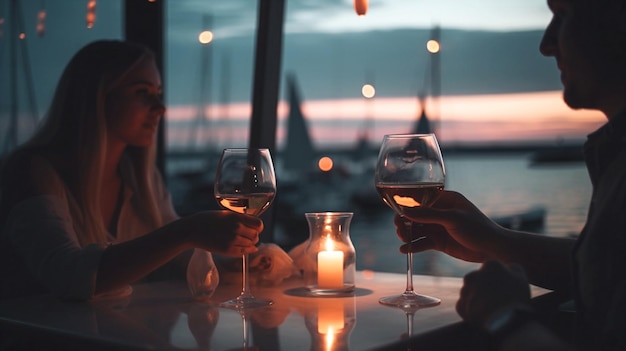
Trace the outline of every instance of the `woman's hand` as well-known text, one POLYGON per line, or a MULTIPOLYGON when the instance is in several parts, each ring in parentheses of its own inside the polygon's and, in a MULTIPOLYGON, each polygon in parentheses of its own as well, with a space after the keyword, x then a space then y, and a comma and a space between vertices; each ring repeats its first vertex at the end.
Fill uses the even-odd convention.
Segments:
POLYGON ((479 270, 468 273, 464 278, 464 285, 460 292, 460 297, 455 308, 463 319, 478 326, 484 326, 489 318, 496 312, 510 306, 529 305, 530 301, 530 287, 523 268, 516 264, 505 265, 497 261, 487 261, 479 270))
POLYGON ((180 230, 188 235, 188 242, 194 247, 198 247, 213 252, 228 256, 240 256, 243 254, 248 254, 258 251, 256 245, 259 239, 259 234, 263 229, 263 222, 259 218, 247 215, 235 213, 230 211, 223 210, 221 211, 207 211, 194 214, 174 222, 181 226, 180 230))
POLYGON ((396 215, 394 220, 398 237, 406 243, 400 247, 400 252, 420 252, 430 249, 434 249, 463 260, 473 262, 484 262, 492 257, 489 250, 490 243, 501 228, 484 214, 460 193, 445 190, 431 207, 422 207, 406 208, 404 216, 396 215))

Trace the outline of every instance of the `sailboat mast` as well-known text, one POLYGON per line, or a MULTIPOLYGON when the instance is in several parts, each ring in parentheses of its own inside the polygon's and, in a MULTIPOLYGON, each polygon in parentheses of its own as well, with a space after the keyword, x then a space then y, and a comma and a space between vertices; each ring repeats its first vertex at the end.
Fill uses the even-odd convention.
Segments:
POLYGON ((18 112, 17 79, 17 51, 16 47, 17 33, 17 23, 16 19, 18 14, 17 4, 17 0, 11 0, 9 7, 10 21, 9 26, 8 37, 10 61, 10 104, 10 118, 8 134, 5 142, 4 151, 8 152, 17 144, 18 124, 17 116, 18 112))
POLYGON ((27 96, 33 121, 36 122, 38 118, 38 112, 34 89, 33 79, 28 49, 25 36, 25 26, 21 9, 17 0, 12 0, 9 4, 10 19, 8 40, 10 60, 10 80, 9 92, 10 98, 10 115, 9 128, 5 139, 4 152, 8 152, 19 144, 19 115, 18 74, 18 46, 21 50, 22 65, 27 91, 27 96))
MULTIPOLYGON (((212 58, 211 51, 212 41, 210 40, 207 42, 201 42, 200 81, 200 94, 196 119, 194 126, 190 129, 191 136, 189 141, 191 149, 202 147, 202 137, 205 135, 204 130, 210 117, 207 113, 207 105, 210 104, 210 96, 211 90, 208 86, 212 70, 212 58)), ((212 15, 206 13, 203 17, 203 31, 212 30, 212 15)))
POLYGON ((441 77, 440 66, 440 30, 437 25, 431 31, 430 39, 426 42, 426 48, 430 57, 430 65, 425 65, 425 71, 423 84, 423 88, 418 91, 417 95, 419 106, 419 111, 416 123, 414 124, 413 133, 438 133, 439 127, 436 123, 438 120, 439 111, 430 108, 427 115, 426 108, 427 95, 431 95, 431 104, 438 106, 441 90, 440 75, 441 77), (431 121, 428 115, 437 117, 431 121))
MULTIPOLYGON (((441 64, 440 27, 436 26, 432 29, 430 40, 435 41, 438 45, 439 50, 430 51, 431 75, 430 73, 431 81, 431 90, 432 104, 438 107, 441 93, 441 64)), ((439 110, 434 115, 435 119, 433 121, 433 131, 440 131, 440 121, 439 110)))
POLYGON ((219 93, 220 93, 219 99, 222 106, 220 118, 224 121, 225 129, 223 142, 229 142, 233 140, 233 135, 231 135, 232 127, 230 124, 230 103, 231 77, 231 56, 230 52, 227 48, 222 55, 221 64, 220 89, 219 93))
POLYGON ((365 99, 366 107, 366 114, 365 125, 364 130, 362 136, 363 141, 366 145, 370 142, 370 138, 374 135, 375 123, 372 108, 373 108, 372 104, 374 96, 374 94, 367 94, 365 90, 363 90, 367 87, 375 88, 375 81, 374 74, 373 70, 370 69, 366 71, 364 87, 362 88, 362 94, 365 99))

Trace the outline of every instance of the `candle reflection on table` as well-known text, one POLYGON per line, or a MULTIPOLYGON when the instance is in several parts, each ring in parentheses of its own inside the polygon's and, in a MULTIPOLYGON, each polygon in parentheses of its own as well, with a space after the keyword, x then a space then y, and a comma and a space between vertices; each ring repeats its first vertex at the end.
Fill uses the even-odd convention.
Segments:
POLYGON ((339 299, 326 299, 330 301, 322 301, 318 307, 318 332, 321 334, 331 333, 331 332, 340 330, 344 328, 344 303, 339 299))
POLYGON ((316 304, 316 309, 305 317, 305 323, 311 335, 311 350, 320 351, 340 351, 349 350, 350 335, 356 323, 356 299, 353 297, 345 297, 343 298, 320 298, 316 304))

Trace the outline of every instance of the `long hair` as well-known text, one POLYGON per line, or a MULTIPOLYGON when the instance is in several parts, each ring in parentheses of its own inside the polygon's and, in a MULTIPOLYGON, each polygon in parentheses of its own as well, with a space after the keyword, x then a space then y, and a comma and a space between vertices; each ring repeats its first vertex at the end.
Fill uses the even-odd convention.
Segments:
MULTIPOLYGON (((74 55, 65 68, 58 83, 48 114, 33 136, 13 154, 31 156, 39 150, 49 150, 64 157, 72 167, 68 170, 57 171, 72 195, 72 199, 68 199, 75 229, 81 245, 97 242, 107 243, 107 232, 100 213, 100 187, 106 150, 107 128, 105 109, 107 95, 126 74, 145 59, 154 59, 153 53, 143 45, 115 40, 99 40, 86 45, 74 55)), ((136 181, 134 189, 145 221, 155 227, 162 223, 157 207, 154 193, 156 141, 148 147, 127 147, 126 156, 130 160, 136 181)))

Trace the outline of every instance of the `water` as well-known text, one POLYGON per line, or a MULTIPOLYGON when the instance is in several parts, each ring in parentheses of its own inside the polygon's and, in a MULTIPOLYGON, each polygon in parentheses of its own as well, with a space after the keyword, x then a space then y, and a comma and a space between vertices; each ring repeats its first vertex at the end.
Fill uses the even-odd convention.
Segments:
MULTIPOLYGON (((447 175, 446 188, 460 192, 473 202, 478 208, 491 217, 518 213, 535 206, 543 206, 546 210, 545 226, 541 232, 545 235, 560 237, 577 235, 583 227, 591 194, 591 187, 584 164, 578 163, 529 167, 529 154, 472 154, 470 155, 454 155, 445 157, 447 175)), ((351 236, 357 252, 357 269, 366 269, 402 273, 406 273, 406 257, 398 252, 400 243, 395 234, 392 211, 385 211, 374 215, 363 215, 355 214, 351 231, 351 236)), ((462 276, 469 271, 478 268, 477 264, 465 262, 434 251, 414 254, 414 273, 448 276, 462 276)))
POLYGON ((591 186, 584 163, 554 164, 537 167, 529 167, 529 155, 525 154, 516 155, 488 155, 454 156, 446 158, 447 174, 447 188, 461 192, 487 214, 496 215, 514 213, 536 205, 544 206, 547 210, 547 220, 544 232, 549 235, 558 236, 566 236, 579 233, 584 224, 591 194, 591 186))

